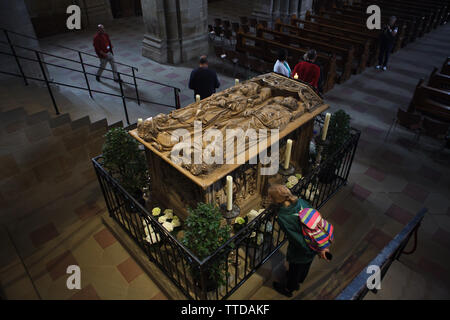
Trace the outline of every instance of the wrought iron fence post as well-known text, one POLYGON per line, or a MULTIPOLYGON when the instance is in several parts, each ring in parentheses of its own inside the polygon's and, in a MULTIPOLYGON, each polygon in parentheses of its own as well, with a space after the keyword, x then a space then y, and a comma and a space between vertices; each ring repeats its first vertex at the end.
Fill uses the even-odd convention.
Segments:
POLYGON ((120 89, 123 103, 125 115, 126 117, 127 124, 130 125, 130 123, 127 108, 126 104, 126 100, 123 89, 122 81, 120 75, 119 71, 117 74, 118 76, 120 89))
POLYGON ((133 76, 134 84, 135 86, 136 96, 138 104, 139 106, 140 104, 140 99, 138 90, 137 83, 135 75, 134 67, 131 67, 132 72, 133 76))
POLYGON ((82 57, 81 53, 82 52, 78 51, 79 56, 81 65, 82 67, 83 72, 86 82, 89 94, 91 98, 93 98, 90 86, 86 72, 82 57))
POLYGON ((14 48, 14 46, 11 41, 7 30, 3 30, 8 43, 15 59, 18 66, 20 72, 24 80, 26 86, 27 84, 28 86, 28 82, 24 73, 18 57, 14 48))
POLYGON ((42 62, 38 51, 34 51, 35 53, 41 69, 43 76, 49 92, 51 99, 57 115, 61 114, 60 113, 57 106, 55 99, 52 92, 48 78, 46 73, 42 62))
POLYGON ((177 88, 174 88, 175 101, 176 109, 180 109, 180 102, 179 91, 181 91, 177 88))
POLYGON ((204 270, 203 265, 199 265, 200 281, 200 287, 201 292, 200 296, 202 300, 207 300, 207 286, 205 277, 206 277, 204 270))

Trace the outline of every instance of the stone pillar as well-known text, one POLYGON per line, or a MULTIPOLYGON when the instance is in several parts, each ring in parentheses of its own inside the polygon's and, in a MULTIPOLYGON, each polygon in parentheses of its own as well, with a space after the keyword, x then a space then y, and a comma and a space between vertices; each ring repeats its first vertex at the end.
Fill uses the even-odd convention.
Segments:
POLYGON ((303 18, 304 18, 307 10, 312 11, 312 8, 313 0, 302 0, 301 2, 300 17, 303 18))
POLYGON ((156 61, 163 63, 178 63, 190 60, 208 52, 207 27, 207 0, 141 0, 144 24, 146 28, 143 42, 142 55, 156 61))
MULTIPOLYGON (((27 35, 32 37, 36 37, 34 28, 33 26, 24 0, 0 0, 0 19, 3 28, 19 33, 27 35)), ((38 63, 19 59, 20 64, 25 75, 28 76, 42 78, 42 73, 38 63)), ((0 70, 6 71, 19 74, 19 69, 16 60, 11 56, 2 55, 0 57, 0 70)), ((39 41, 12 34, 9 34, 10 39, 14 44, 29 48, 39 49, 39 41)), ((16 53, 22 56, 37 59, 33 52, 17 48, 16 48, 16 53)), ((11 53, 11 48, 7 45, 1 44, 0 47, 2 51, 11 53)), ((6 36, 2 30, 0 37, 3 41, 6 41, 6 36)), ((1 73, 0 77, 4 77, 1 73)))
POLYGON ((256 17, 261 19, 265 19, 271 21, 279 18, 284 21, 287 21, 292 14, 299 15, 302 0, 260 0, 254 3, 254 9, 252 14, 256 17))

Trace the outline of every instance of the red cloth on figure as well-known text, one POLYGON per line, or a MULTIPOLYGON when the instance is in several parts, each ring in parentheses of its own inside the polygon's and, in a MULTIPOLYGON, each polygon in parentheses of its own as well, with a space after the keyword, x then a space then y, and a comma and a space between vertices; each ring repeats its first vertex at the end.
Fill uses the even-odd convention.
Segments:
POLYGON ((103 57, 100 52, 101 51, 105 53, 112 52, 112 45, 108 35, 109 34, 97 32, 94 37, 93 41, 93 45, 95 49, 95 51, 98 57, 103 58, 103 57), (108 48, 109 45, 109 50, 108 48))
POLYGON ((304 81, 310 84, 316 88, 318 88, 318 83, 320 76, 320 68, 318 65, 308 62, 304 61, 300 61, 295 67, 292 73, 292 77, 294 77, 296 73, 297 74, 300 80, 304 81))

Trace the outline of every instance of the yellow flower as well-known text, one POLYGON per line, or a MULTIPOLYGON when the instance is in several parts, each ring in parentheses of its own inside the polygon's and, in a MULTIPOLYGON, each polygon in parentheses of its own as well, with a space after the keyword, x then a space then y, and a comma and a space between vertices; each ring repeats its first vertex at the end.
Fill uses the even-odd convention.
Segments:
POLYGON ((238 217, 235 219, 235 223, 239 224, 240 225, 244 224, 245 222, 245 221, 242 217, 238 217))
POLYGON ((165 209, 164 212, 165 216, 169 219, 173 218, 173 210, 171 209, 165 209))
POLYGON ((161 211, 162 210, 158 207, 156 207, 152 209, 152 215, 155 216, 156 216, 160 215, 161 211))

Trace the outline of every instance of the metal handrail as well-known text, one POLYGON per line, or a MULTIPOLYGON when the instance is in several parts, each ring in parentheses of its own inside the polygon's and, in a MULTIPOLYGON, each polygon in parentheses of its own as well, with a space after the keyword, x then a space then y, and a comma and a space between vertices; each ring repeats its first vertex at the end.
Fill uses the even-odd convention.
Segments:
MULTIPOLYGON (((18 67, 20 74, 0 70, 0 73, 23 78, 25 85, 29 85, 27 79, 45 82, 57 116, 60 114, 50 84, 54 84, 88 91, 91 98, 93 98, 93 93, 99 93, 122 98, 122 101, 127 124, 130 124, 126 103, 126 99, 137 101, 138 105, 142 102, 160 105, 178 109, 180 108, 180 95, 181 89, 177 87, 156 81, 151 80, 136 76, 135 71, 138 69, 131 66, 132 75, 117 71, 115 72, 119 79, 120 95, 91 88, 89 82, 88 75, 97 76, 96 74, 86 71, 86 66, 95 68, 99 68, 99 66, 83 62, 82 51, 72 50, 78 52, 79 61, 49 53, 39 50, 19 45, 13 44, 9 36, 9 31, 1 27, 0 30, 3 30, 7 41, 0 40, 0 43, 8 45, 12 53, 9 53, 0 51, 0 54, 6 55, 14 57, 18 67), (174 90, 175 105, 170 105, 159 102, 145 100, 140 97, 136 79, 139 80, 167 87, 174 90), (86 87, 76 86, 51 80, 48 77, 44 67, 47 65, 84 74, 86 83, 86 87), (25 75, 19 59, 25 60, 38 63, 41 71, 43 79, 33 76, 25 75), (80 70, 44 61, 41 57, 44 55, 53 57, 74 63, 80 64, 82 70, 80 70), (123 84, 134 85, 136 97, 131 97, 124 94, 123 84), (33 52, 36 57, 35 59, 17 54, 16 49, 21 49, 33 52), (128 82, 121 80, 121 76, 133 78, 133 83, 128 82)), ((109 79, 113 79, 102 75, 100 78, 109 79)), ((36 39, 36 38, 20 34, 19 35, 36 39)), ((114 71, 110 69, 105 68, 102 70, 114 71)))
MULTIPOLYGON (((413 234, 415 235, 415 240, 414 249, 416 248, 417 240, 417 232, 427 211, 427 208, 422 208, 416 215, 383 249, 367 266, 378 266, 381 271, 380 281, 384 277, 393 261, 399 259, 402 254, 411 254, 414 250, 406 252, 404 250, 410 239, 413 234)), ((363 299, 369 290, 367 286, 367 280, 369 275, 366 271, 367 267, 358 274, 336 298, 336 300, 356 300, 363 299)), ((371 290, 376 293, 376 289, 371 290)))
MULTIPOLYGON (((63 46, 61 45, 49 44, 47 45, 51 46, 68 50, 87 55, 93 57, 98 58, 96 55, 80 50, 75 49, 63 46)), ((26 38, 34 40, 39 42, 39 39, 35 37, 16 32, 2 27, 0 27, 0 31, 1 30, 8 33, 17 35, 26 38)), ((138 68, 134 66, 119 62, 114 62, 117 64, 132 68, 138 71, 138 68)))

